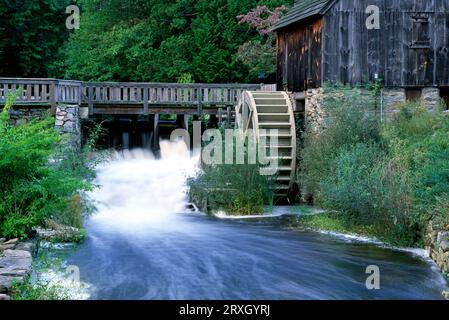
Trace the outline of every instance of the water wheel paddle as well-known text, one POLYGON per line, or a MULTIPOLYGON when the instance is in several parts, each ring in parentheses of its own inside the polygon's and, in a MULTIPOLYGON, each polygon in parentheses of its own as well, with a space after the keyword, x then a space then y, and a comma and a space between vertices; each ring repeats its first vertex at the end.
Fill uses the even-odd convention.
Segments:
POLYGON ((271 161, 278 160, 279 168, 276 179, 276 185, 275 196, 283 198, 287 196, 294 182, 296 163, 296 129, 293 108, 288 94, 285 92, 244 91, 236 108, 236 127, 246 136, 253 134, 258 143, 262 137, 266 139, 267 143, 267 148, 270 148, 270 140, 275 133, 271 132, 270 129, 277 129, 278 142, 275 146, 278 155, 270 158, 271 161))

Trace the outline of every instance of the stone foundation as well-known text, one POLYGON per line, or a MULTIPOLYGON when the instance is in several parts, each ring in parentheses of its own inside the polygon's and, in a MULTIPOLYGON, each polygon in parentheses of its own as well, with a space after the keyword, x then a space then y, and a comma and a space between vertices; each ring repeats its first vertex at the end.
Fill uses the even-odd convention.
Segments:
POLYGON ((399 111, 399 106, 405 102, 406 102, 406 92, 404 88, 386 88, 384 89, 383 90, 383 107, 384 113, 391 114, 391 113, 395 113, 399 111))
MULTIPOLYGON (((324 117, 324 113, 320 103, 325 95, 323 88, 319 88, 317 89, 310 89, 305 92, 305 113, 307 124, 313 128, 318 128, 322 125, 324 117)), ((407 101, 406 88, 383 88, 383 112, 386 116, 394 114, 398 112, 401 105, 407 101)), ((439 88, 433 87, 427 87, 422 89, 421 98, 428 111, 435 111, 439 106, 441 100, 439 88)), ((361 89, 363 93, 372 94, 367 90, 361 89)), ((294 95, 292 95, 292 99, 294 99, 294 95)))
POLYGON ((437 88, 428 87, 430 88, 423 88, 422 93, 422 98, 425 105, 428 111, 437 111, 440 103, 441 98, 440 95, 440 90, 437 88))
MULTIPOLYGON (((399 111, 399 106, 407 101, 406 93, 406 89, 402 88, 383 88, 383 100, 384 112, 388 114, 393 114, 399 111)), ((437 110, 441 100, 439 88, 433 87, 426 87, 422 89, 421 98, 425 106, 428 111, 435 111, 437 110)))
POLYGON ((431 221, 429 225, 428 229, 426 233, 425 244, 430 256, 436 263, 444 274, 449 274, 449 225, 445 224, 441 222, 431 221))
POLYGON ((324 120, 324 113, 321 106, 321 102, 324 96, 324 91, 322 87, 317 89, 311 89, 307 90, 305 98, 305 116, 307 125, 316 130, 321 127, 324 120))
POLYGON ((79 110, 79 106, 75 105, 61 105, 56 107, 56 117, 55 128, 64 136, 68 139, 70 146, 78 150, 81 148, 81 128, 79 110))

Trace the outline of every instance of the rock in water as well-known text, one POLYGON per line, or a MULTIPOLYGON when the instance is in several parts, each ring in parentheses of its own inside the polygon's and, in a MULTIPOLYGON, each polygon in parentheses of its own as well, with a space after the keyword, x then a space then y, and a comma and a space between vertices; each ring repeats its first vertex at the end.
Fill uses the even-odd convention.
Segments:
POLYGON ((445 291, 442 293, 444 298, 447 300, 449 300, 449 291, 445 291))

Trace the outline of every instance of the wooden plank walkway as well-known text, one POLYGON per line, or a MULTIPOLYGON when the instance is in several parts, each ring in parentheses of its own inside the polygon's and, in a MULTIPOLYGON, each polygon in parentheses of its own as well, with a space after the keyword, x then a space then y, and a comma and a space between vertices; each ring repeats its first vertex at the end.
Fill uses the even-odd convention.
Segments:
POLYGON ((243 91, 247 90, 256 91, 275 91, 275 85, 253 84, 193 84, 159 83, 115 82, 87 82, 51 79, 36 79, 0 78, 0 105, 6 101, 7 93, 11 91, 19 93, 16 101, 16 105, 43 105, 50 106, 54 112, 57 104, 76 104, 89 107, 89 115, 98 114, 144 114, 169 113, 200 114, 204 112, 217 113, 220 108, 236 105, 243 91))

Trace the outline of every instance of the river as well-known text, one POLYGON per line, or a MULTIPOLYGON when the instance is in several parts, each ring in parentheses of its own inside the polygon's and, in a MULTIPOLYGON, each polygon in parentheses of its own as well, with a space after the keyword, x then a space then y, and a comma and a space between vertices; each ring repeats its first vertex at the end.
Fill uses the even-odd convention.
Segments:
POLYGON ((89 284, 90 299, 336 299, 442 299, 441 293, 445 287, 444 279, 430 262, 411 253, 381 247, 374 244, 352 241, 308 231, 291 230, 285 227, 286 218, 258 221, 226 221, 191 213, 183 213, 186 200, 185 177, 195 172, 195 160, 172 151, 172 146, 162 145, 164 159, 156 160, 149 154, 142 151, 129 152, 99 167, 97 182, 100 187, 91 194, 99 210, 86 221, 87 241, 68 256, 67 263, 79 267, 82 282, 89 284), (380 290, 367 290, 365 283, 368 276, 365 272, 368 265, 377 265, 380 270, 380 290))

